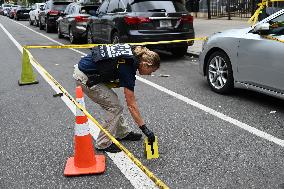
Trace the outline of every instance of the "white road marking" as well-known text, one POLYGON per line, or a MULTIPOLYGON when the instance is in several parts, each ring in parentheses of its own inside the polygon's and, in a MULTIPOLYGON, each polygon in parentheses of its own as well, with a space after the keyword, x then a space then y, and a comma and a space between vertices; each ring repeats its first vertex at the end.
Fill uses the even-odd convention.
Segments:
MULTIPOLYGON (((106 153, 113 161, 120 170, 136 189, 152 188, 154 189, 158 188, 152 180, 138 167, 126 156, 124 152, 114 154, 110 153, 106 153)), ((39 73, 45 80, 54 90, 57 93, 61 92, 61 91, 42 71, 36 64, 31 61, 32 64, 39 73)), ((5 28, 0 22, 0 27, 2 28, 5 33, 16 46, 21 53, 23 53, 23 48, 5 28)), ((66 96, 62 96, 61 98, 65 103, 69 109, 73 112, 74 115, 76 115, 76 107, 66 96)), ((91 121, 89 121, 90 132, 96 141, 99 131, 99 128, 91 121)))
MULTIPOLYGON (((152 82, 137 76, 137 79, 142 82, 151 86, 161 91, 178 99, 186 103, 204 111, 210 114, 230 123, 251 133, 262 138, 284 147, 284 140, 282 140, 271 135, 267 133, 257 129, 235 119, 225 115, 221 113, 203 105, 199 103, 181 95, 170 90, 156 84, 152 82)), ((20 23, 16 22, 17 23, 30 30, 58 44, 63 45, 63 44, 52 39, 36 31, 35 31, 28 27, 20 23)), ((74 49, 71 49, 83 55, 87 55, 85 53, 78 51, 74 49)))
MULTIPOLYGON (((186 103, 204 111, 210 114, 230 123, 251 133, 262 138, 284 147, 284 140, 282 140, 267 133, 257 129, 242 122, 228 116, 224 115, 224 114, 214 110, 199 103, 186 97, 172 91, 164 87, 158 85, 141 77, 137 76, 137 79, 142 82, 159 90, 180 100, 186 103)), ((65 45, 40 33, 36 31, 35 31, 28 27, 22 24, 15 21, 13 21, 32 31, 58 44, 63 45, 65 45)), ((80 51, 73 49, 71 49, 83 55, 87 55, 86 54, 80 51)))

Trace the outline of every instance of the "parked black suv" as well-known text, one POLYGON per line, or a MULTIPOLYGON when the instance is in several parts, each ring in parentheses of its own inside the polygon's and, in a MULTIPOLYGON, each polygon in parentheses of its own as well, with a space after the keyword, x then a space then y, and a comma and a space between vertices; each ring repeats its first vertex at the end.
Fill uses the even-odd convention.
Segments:
POLYGON ((84 3, 76 2, 68 5, 65 10, 62 16, 59 17, 57 21, 58 23, 58 37, 61 38, 65 36, 69 37, 71 43, 82 42, 80 41, 85 42, 87 41, 86 34, 87 21, 88 21, 90 16, 95 14, 99 6, 99 4, 88 3, 88 4, 84 3))
MULTIPOLYGON (((102 43, 135 42, 159 41, 189 39, 195 37, 193 26, 193 18, 187 11, 182 3, 176 0, 105 0, 97 11, 96 16, 91 17, 88 24, 87 33, 88 43, 102 43)), ((177 56, 183 56, 187 51, 188 46, 190 46, 194 43, 181 42, 183 43, 174 43, 162 45, 155 45, 154 47, 168 50, 177 56)))
POLYGON ((16 9, 14 17, 16 21, 17 20, 23 19, 27 20, 29 17, 29 13, 31 10, 31 8, 27 7, 20 6, 16 9))
POLYGON ((71 1, 58 1, 50 0, 46 2, 46 3, 39 14, 39 26, 41 30, 45 28, 46 32, 48 33, 57 28, 57 23, 56 21, 63 12, 67 6, 69 4, 73 2, 71 1))

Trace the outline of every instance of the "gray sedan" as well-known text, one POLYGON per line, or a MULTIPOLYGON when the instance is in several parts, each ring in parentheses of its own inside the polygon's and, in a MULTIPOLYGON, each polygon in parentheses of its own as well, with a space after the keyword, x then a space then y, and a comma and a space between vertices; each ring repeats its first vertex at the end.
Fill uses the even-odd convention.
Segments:
POLYGON ((231 92, 234 87, 239 88, 244 88, 257 91, 284 99, 284 9, 279 11, 253 26, 249 28, 241 29, 237 29, 216 33, 208 38, 208 40, 204 42, 200 56, 199 72, 206 77, 209 85, 213 91, 223 94, 226 93, 231 92))

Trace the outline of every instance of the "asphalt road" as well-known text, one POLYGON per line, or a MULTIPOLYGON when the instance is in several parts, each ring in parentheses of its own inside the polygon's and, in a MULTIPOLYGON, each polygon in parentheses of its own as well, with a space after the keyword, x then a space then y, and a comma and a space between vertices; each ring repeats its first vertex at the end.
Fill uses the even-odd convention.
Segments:
MULTIPOLYGON (((220 118, 186 102, 177 98, 177 95, 166 94, 164 90, 158 90, 138 79, 135 91, 141 111, 147 124, 158 135, 160 158, 155 160, 146 160, 143 153, 142 141, 138 142, 127 142, 123 143, 138 159, 171 188, 281 188, 284 174, 283 163, 283 146, 267 140, 220 118)), ((0 28, 0 77, 1 81, 0 90, 0 188, 140 188, 129 180, 113 160, 107 154, 107 171, 101 175, 86 176, 67 178, 62 175, 67 158, 73 155, 73 139, 74 115, 61 99, 52 96, 55 92, 38 73, 39 84, 19 87, 17 83, 21 73, 21 53, 7 36, 0 28)), ((161 68, 151 76, 141 77, 165 88, 223 114, 282 140, 284 140, 284 104, 282 100, 246 90, 235 90, 233 95, 226 96, 216 94, 210 90, 205 80, 198 72, 198 59, 187 56, 181 59, 176 59, 166 53, 161 53, 161 68), (170 77, 159 77, 166 74, 170 77)), ((68 49, 35 49, 30 51, 36 59, 68 92, 74 96, 75 84, 72 78, 73 65, 77 63, 82 55, 68 49)), ((19 24, 28 25, 28 21, 21 21, 17 23, 1 15, 0 22, 13 37, 22 45, 56 45, 51 41, 19 24)), ((100 120, 104 113, 86 97, 87 110, 100 120)), ((68 39, 58 39, 56 33, 48 34, 34 27, 30 28, 64 44, 68 44, 68 39)), ((125 108, 125 114, 134 130, 139 133, 125 108)), ((116 90, 123 102, 122 89, 116 90)), ((89 49, 79 50, 87 54, 89 49)))

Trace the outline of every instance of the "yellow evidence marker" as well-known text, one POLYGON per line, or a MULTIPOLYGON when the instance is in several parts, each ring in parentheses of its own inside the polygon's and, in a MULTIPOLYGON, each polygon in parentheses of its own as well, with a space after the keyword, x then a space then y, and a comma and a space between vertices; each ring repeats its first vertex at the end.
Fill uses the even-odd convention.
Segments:
POLYGON ((144 140, 145 150, 145 154, 147 159, 159 158, 158 147, 157 135, 156 137, 155 135, 155 141, 153 143, 149 142, 148 143, 148 138, 147 136, 144 140))

